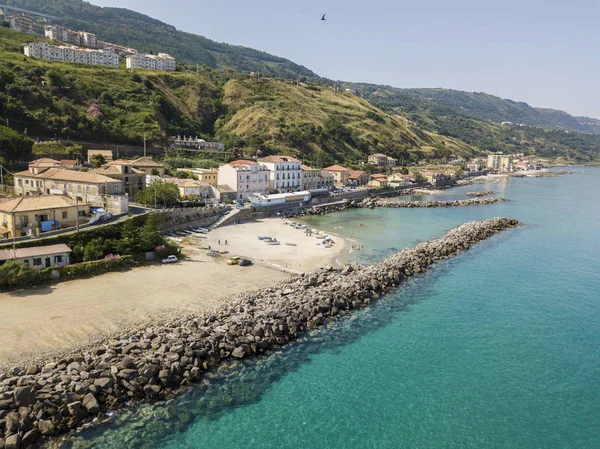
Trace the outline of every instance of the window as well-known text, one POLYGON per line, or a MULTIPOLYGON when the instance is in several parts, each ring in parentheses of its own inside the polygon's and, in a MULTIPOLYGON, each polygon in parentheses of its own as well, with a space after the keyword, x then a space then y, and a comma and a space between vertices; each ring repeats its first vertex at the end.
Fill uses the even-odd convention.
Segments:
POLYGON ((33 260, 33 264, 34 266, 38 266, 42 265, 42 259, 40 258, 34 258, 33 260))
POLYGON ((62 214, 62 219, 67 219, 68 217, 68 211, 63 211, 62 214))
POLYGON ((63 256, 61 255, 56 255, 58 256, 54 256, 54 263, 62 263, 63 259, 63 256))

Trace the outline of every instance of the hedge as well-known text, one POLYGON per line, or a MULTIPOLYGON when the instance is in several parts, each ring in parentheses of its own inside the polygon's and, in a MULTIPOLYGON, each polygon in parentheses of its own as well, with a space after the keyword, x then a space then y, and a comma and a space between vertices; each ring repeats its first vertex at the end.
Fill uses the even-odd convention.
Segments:
POLYGON ((99 275, 111 271, 121 268, 128 268, 139 264, 134 258, 135 257, 128 255, 108 257, 101 260, 92 261, 61 267, 53 267, 42 270, 39 273, 40 282, 52 281, 52 271, 58 271, 61 280, 81 278, 99 275))

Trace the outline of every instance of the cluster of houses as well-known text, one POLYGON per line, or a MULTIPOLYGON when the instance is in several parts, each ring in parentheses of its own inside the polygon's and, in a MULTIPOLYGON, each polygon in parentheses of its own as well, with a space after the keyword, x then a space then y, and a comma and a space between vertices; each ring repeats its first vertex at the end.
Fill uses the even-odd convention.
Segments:
MULTIPOLYGON (((23 46, 23 53, 29 57, 58 61, 118 67, 120 53, 125 56, 126 65, 127 69, 141 69, 163 71, 173 71, 177 68, 175 58, 165 53, 151 54, 141 54, 137 50, 98 40, 94 33, 70 30, 60 25, 49 25, 44 27, 44 36, 58 44, 54 45, 42 41, 28 43, 23 46)), ((16 31, 31 34, 36 34, 36 25, 32 18, 22 15, 8 17, 9 26, 16 31)))
MULTIPOLYGON (((536 156, 526 156, 523 154, 504 154, 499 152, 488 155, 487 162, 487 169, 501 173, 506 173, 519 171, 538 170, 542 168, 536 156)), ((486 160, 478 161, 480 164, 486 160)))

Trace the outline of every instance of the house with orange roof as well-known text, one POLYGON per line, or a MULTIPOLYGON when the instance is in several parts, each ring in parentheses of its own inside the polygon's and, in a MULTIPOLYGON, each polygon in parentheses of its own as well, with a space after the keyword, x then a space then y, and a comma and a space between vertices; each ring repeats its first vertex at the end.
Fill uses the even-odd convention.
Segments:
POLYGON ((376 187, 380 188, 384 187, 388 187, 388 178, 386 175, 382 174, 372 174, 370 180, 368 184, 369 187, 376 187))
POLYGON ((342 166, 338 165, 333 165, 322 170, 329 173, 331 173, 334 177, 334 181, 335 185, 339 187, 347 185, 349 177, 350 170, 342 166))
POLYGON ((348 180, 349 185, 358 187, 367 185, 370 179, 370 175, 365 172, 360 170, 350 170, 348 180))

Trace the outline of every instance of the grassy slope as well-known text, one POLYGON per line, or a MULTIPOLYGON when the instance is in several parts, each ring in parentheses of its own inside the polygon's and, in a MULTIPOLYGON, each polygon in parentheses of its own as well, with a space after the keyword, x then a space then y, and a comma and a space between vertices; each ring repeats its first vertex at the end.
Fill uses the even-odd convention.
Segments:
POLYGON ((412 154, 416 157, 457 154, 472 154, 472 150, 461 142, 423 131, 402 117, 389 115, 358 97, 345 91, 336 91, 331 87, 313 84, 302 84, 298 86, 294 83, 267 80, 235 79, 225 84, 223 101, 229 112, 226 123, 220 128, 219 133, 234 134, 243 137, 246 144, 260 150, 264 155, 281 151, 298 156, 318 164, 317 155, 321 153, 328 155, 334 160, 350 163, 357 163, 370 153, 381 152, 407 158, 412 154))

